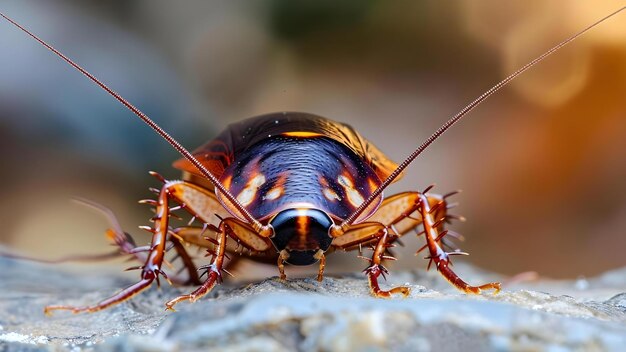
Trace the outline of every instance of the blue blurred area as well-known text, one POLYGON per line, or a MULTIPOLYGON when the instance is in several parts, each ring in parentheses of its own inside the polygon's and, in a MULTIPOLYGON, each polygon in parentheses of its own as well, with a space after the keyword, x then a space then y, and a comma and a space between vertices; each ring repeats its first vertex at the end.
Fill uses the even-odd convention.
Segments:
MULTIPOLYGON (((104 159, 131 173, 145 172, 148 168, 165 168, 176 154, 138 119, 98 87, 37 43, 16 30, 4 30, 1 46, 10 49, 12 55, 2 55, 0 65, 0 98, 2 102, 2 129, 20 143, 22 148, 11 150, 3 160, 15 158, 16 163, 33 161, 23 157, 23 148, 42 151, 51 148, 81 155, 85 158, 104 159)), ((204 124, 204 133, 193 116, 187 94, 179 76, 153 47, 134 33, 120 26, 71 8, 44 3, 38 6, 14 4, 5 10, 98 77, 154 119, 173 135, 189 143, 198 143, 213 134, 209 123, 204 124)))

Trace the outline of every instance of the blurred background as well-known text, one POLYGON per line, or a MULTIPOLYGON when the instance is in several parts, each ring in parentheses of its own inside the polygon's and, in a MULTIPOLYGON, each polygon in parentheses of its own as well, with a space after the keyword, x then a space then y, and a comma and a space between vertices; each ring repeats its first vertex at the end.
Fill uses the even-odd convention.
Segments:
MULTIPOLYGON (((191 150, 213 137, 230 122, 265 113, 285 110, 310 112, 351 124, 396 161, 400 161, 453 114, 504 77, 566 37, 624 5, 622 1, 584 2, 554 1, 384 1, 380 0, 312 1, 273 0, 257 1, 123 1, 19 1, 3 1, 1 10, 48 41, 126 97, 191 150)), ((455 211, 469 219, 451 227, 468 239, 459 246, 473 255, 460 259, 506 275, 531 270, 556 278, 590 276, 626 263, 626 16, 621 13, 526 73, 471 113, 468 118, 435 143, 386 194, 422 189, 436 182, 435 192, 465 190, 453 200, 461 203, 455 211)), ((179 156, 120 104, 24 34, 0 20, 0 181, 3 186, 0 201, 0 242, 14 252, 48 259, 75 253, 99 253, 110 250, 103 235, 107 222, 99 215, 70 201, 75 196, 91 199, 114 209, 122 224, 142 244, 149 240, 136 226, 146 224, 151 212, 135 201, 152 196, 147 188, 158 184, 146 171, 153 170, 173 179, 180 174, 169 165, 179 156)), ((412 255, 422 242, 410 235, 394 268, 425 268, 427 262, 412 255)), ((329 272, 348 272, 362 269, 366 264, 349 253, 329 256, 329 272)), ((269 266, 261 274, 276 275, 276 268, 269 266)))

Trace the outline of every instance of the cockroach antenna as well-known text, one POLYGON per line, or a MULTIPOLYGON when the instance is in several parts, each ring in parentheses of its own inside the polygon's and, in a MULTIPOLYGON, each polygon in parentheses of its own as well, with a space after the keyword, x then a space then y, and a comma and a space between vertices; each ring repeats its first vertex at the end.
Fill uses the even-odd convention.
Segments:
POLYGON ((266 233, 272 230, 263 225, 251 215, 249 211, 228 191, 213 174, 185 148, 150 118, 120 95, 83 68, 59 51, 12 19, 0 12, 0 16, 27 34, 34 39, 99 86, 132 112, 142 120, 198 169, 240 213, 249 223, 252 227, 260 233, 266 233))
POLYGON ((559 43, 533 60, 529 62, 485 92, 461 110, 438 129, 399 165, 361 205, 347 218, 339 225, 335 227, 333 232, 337 234, 341 233, 356 221, 356 220, 368 207, 374 200, 378 198, 383 191, 388 186, 426 149, 445 132, 463 118, 472 110, 485 100, 507 84, 533 66, 593 28, 624 10, 625 6, 600 19, 577 33, 559 43))

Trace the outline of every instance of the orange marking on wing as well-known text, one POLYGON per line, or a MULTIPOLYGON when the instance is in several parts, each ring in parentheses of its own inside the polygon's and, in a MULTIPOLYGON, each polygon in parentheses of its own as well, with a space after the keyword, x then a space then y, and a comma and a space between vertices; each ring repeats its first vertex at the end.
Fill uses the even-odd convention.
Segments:
POLYGON ((230 190, 231 185, 232 181, 232 175, 228 175, 222 182, 225 188, 230 190))
POLYGON ((329 188, 330 186, 328 181, 324 176, 320 175, 318 175, 318 179, 323 188, 329 188))
POLYGON ((306 138, 317 137, 322 136, 322 134, 314 132, 296 131, 298 132, 286 132, 281 134, 284 136, 291 137, 306 138))
POLYGON ((369 178, 368 179, 368 184, 371 192, 375 191, 378 188, 379 184, 379 183, 374 180, 375 179, 369 178))
POLYGON ((270 191, 269 190, 263 198, 265 200, 274 200, 280 197, 284 192, 284 188, 282 187, 273 187, 270 191))
POLYGON ((244 207, 252 203, 256 197, 259 187, 265 183, 266 179, 264 175, 260 173, 255 172, 254 176, 250 179, 243 190, 237 195, 237 199, 244 207))
POLYGON ((323 191, 324 196, 329 200, 332 201, 338 200, 336 201, 341 201, 341 198, 336 192, 329 188, 324 188, 323 191))
POLYGON ((354 187, 354 182, 349 174, 344 173, 338 176, 338 183, 343 187, 344 187, 347 198, 351 205, 356 208, 363 203, 364 199, 362 195, 354 187))
POLYGON ((272 188, 268 191, 264 197, 264 199, 273 200, 277 199, 285 193, 285 187, 284 187, 287 180, 288 173, 286 172, 282 172, 278 177, 272 188))

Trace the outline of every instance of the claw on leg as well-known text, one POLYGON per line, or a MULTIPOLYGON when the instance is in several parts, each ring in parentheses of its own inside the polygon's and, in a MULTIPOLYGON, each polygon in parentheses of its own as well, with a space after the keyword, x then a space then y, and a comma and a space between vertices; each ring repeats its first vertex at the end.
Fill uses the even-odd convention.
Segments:
POLYGON ((178 303, 184 301, 194 302, 211 291, 216 285, 222 281, 221 271, 224 262, 226 247, 226 226, 223 221, 219 227, 214 249, 209 252, 213 255, 212 263, 206 267, 207 271, 207 279, 201 286, 189 294, 179 296, 169 301, 165 304, 166 310, 170 310, 174 311, 174 306, 178 303))
POLYGON ((201 286, 189 294, 179 296, 169 301, 165 304, 167 310, 175 311, 174 306, 178 303, 184 301, 189 301, 193 303, 203 296, 210 292, 215 286, 217 284, 221 282, 221 275, 214 266, 210 266, 207 279, 201 286))
POLYGON ((44 315, 51 316, 53 311, 60 310, 69 310, 75 314, 85 312, 93 313, 129 299, 142 291, 151 285, 153 278, 146 278, 148 279, 143 279, 135 284, 121 291, 115 295, 98 303, 98 304, 91 306, 78 307, 62 305, 56 305, 46 306, 44 309, 44 315))
POLYGON ((421 194, 419 198, 421 215, 423 220, 424 233, 426 240, 426 248, 428 248, 430 256, 426 258, 435 263, 435 266, 442 276, 458 289, 466 293, 476 294, 480 294, 485 290, 493 290, 495 295, 500 291, 501 287, 500 283, 495 282, 477 286, 471 286, 460 278, 450 267, 450 256, 456 254, 467 254, 462 252, 455 252, 447 253, 440 246, 439 241, 442 237, 438 229, 440 222, 435 220, 433 214, 434 212, 430 205, 426 195, 421 194))
POLYGON ((382 275, 384 279, 388 272, 386 268, 381 264, 383 259, 388 258, 388 257, 384 255, 386 250, 389 248, 388 238, 388 232, 384 229, 385 232, 380 238, 374 250, 371 260, 370 259, 371 264, 368 268, 364 270, 368 278, 370 289, 373 295, 380 298, 389 298, 395 294, 400 294, 404 297, 407 297, 410 293, 410 288, 403 286, 393 288, 387 291, 380 288, 378 282, 378 277, 382 275))
POLYGON ((497 282, 488 283, 478 286, 472 286, 465 282, 452 271, 449 267, 449 261, 445 261, 441 260, 437 266, 439 272, 454 286, 458 289, 466 293, 471 294, 480 294, 488 290, 493 290, 493 294, 498 294, 501 289, 501 284, 497 282))
POLYGON ((395 287, 389 290, 383 290, 379 287, 378 280, 379 275, 384 275, 389 272, 381 265, 372 265, 365 270, 367 275, 370 288, 371 291, 374 296, 380 298, 391 298, 392 295, 396 294, 400 294, 404 297, 407 297, 410 293, 410 288, 405 286, 395 287))
MULTIPOLYGON (((168 224, 168 197, 167 186, 164 186, 159 194, 156 210, 158 215, 151 230, 153 234, 151 244, 149 248, 149 253, 138 252, 133 254, 146 256, 140 281, 110 297, 92 306, 79 307, 59 305, 47 306, 44 309, 44 313, 49 315, 56 310, 69 310, 74 313, 89 312, 95 312, 125 301, 129 299, 150 286, 153 281, 159 282, 159 274, 167 278, 161 268, 163 262, 166 249, 166 243, 168 224)), ((130 254, 135 247, 133 243, 125 236, 123 232, 114 230, 109 233, 121 250, 128 250, 130 254)))

